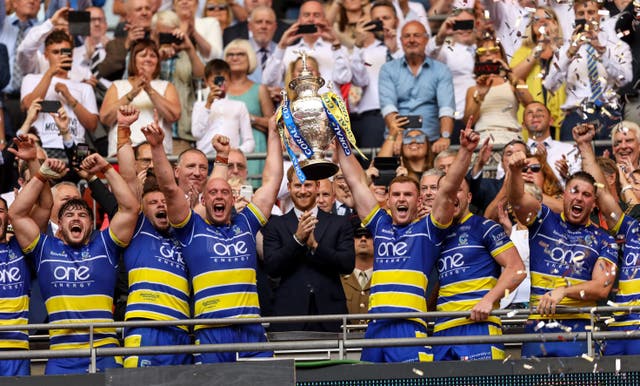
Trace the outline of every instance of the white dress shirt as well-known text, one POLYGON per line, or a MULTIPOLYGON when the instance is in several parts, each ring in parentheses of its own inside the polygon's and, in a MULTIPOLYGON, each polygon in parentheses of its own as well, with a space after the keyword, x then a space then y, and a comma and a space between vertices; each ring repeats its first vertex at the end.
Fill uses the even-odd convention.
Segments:
POLYGON ((238 148, 246 154, 253 152, 255 145, 248 111, 246 106, 243 102, 224 98, 213 101, 210 109, 205 108, 206 102, 196 102, 193 107, 192 118, 192 134, 196 141, 196 147, 209 156, 213 156, 215 152, 211 142, 215 134, 221 134, 228 137, 231 148, 238 148))
POLYGON ((378 79, 381 67, 387 62, 387 56, 388 50, 386 44, 376 39, 373 43, 366 47, 359 48, 355 46, 350 58, 352 76, 352 85, 363 88, 363 93, 361 99, 358 104, 354 106, 350 106, 352 113, 361 113, 367 111, 380 109, 378 90, 378 79))
MULTIPOLYGON (((546 77, 543 82, 544 87, 553 92, 557 90, 562 84, 566 83, 567 93, 565 103, 560 107, 564 110, 570 110, 581 104, 583 100, 591 98, 592 93, 588 70, 588 61, 587 44, 581 45, 573 58, 568 58, 567 53, 571 43, 566 43, 559 51, 559 55, 554 57, 546 77)), ((598 78, 607 81, 602 86, 604 96, 614 93, 614 89, 628 83, 633 78, 631 52, 628 44, 602 30, 598 35, 599 43, 605 47, 605 51, 600 55, 600 59, 597 64, 598 78)))
POLYGON ((320 75, 325 81, 325 85, 331 81, 336 84, 342 84, 350 82, 352 77, 351 71, 347 63, 348 57, 347 51, 344 46, 337 50, 333 50, 330 42, 319 39, 314 43, 313 47, 310 46, 302 39, 296 44, 289 46, 284 50, 277 47, 272 55, 268 59, 264 70, 262 74, 262 83, 269 86, 283 86, 286 69, 288 65, 299 57, 297 51, 304 50, 308 55, 313 57, 318 63, 320 75), (338 65, 339 62, 343 62, 347 65, 338 65))
MULTIPOLYGON (((565 157, 567 161, 569 169, 569 175, 581 170, 581 160, 579 151, 572 144, 554 140, 550 137, 542 140, 547 152, 547 162, 564 188, 565 181, 555 166, 555 163, 565 157)), ((527 141, 527 147, 532 152, 534 148, 537 148, 537 142, 530 137, 527 141)))
POLYGON ((462 119, 464 114, 467 90, 471 87, 477 85, 473 74, 475 59, 475 52, 476 48, 475 44, 471 46, 459 43, 445 41, 443 45, 437 46, 434 38, 429 40, 426 49, 427 55, 446 64, 452 74, 455 98, 456 110, 454 114, 455 119, 462 119))

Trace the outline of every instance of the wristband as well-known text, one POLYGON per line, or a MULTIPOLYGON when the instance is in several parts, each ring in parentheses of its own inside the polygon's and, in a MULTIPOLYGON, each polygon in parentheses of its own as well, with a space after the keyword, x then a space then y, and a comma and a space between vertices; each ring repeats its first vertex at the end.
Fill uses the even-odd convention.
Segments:
POLYGON ((629 190, 633 189, 633 186, 631 185, 626 185, 621 189, 620 194, 622 194, 629 190))
POLYGON ((106 165, 99 170, 100 173, 105 174, 106 174, 107 171, 113 168, 114 167, 110 164, 108 164, 106 165))
POLYGON ((130 140, 131 131, 129 126, 122 125, 118 125, 117 130, 117 148, 119 149, 123 146, 127 144, 131 144, 131 138, 130 140))
POLYGON ((218 163, 228 165, 228 157, 224 157, 216 154, 215 163, 218 163))

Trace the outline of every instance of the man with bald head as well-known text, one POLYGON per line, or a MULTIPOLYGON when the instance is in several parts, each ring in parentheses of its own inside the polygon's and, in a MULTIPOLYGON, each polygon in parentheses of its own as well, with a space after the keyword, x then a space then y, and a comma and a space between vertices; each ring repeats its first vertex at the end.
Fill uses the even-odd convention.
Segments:
MULTIPOLYGON (((254 36, 256 32, 252 28, 251 24, 257 20, 263 20, 264 16, 268 14, 265 10, 269 10, 273 11, 272 0, 251 0, 247 1, 244 1, 244 6, 249 16, 247 21, 237 23, 226 28, 223 32, 223 43, 225 46, 231 41, 235 39, 245 39, 252 40, 249 33, 250 30, 254 36), (260 9, 257 15, 253 13, 260 9)), ((273 18, 275 29, 271 34, 269 40, 273 40, 276 44, 279 41, 282 35, 290 25, 280 20, 278 20, 274 12, 273 14, 273 18)))
POLYGON ((429 38, 425 28, 420 22, 410 21, 402 27, 400 39, 404 53, 404 57, 387 62, 381 68, 378 87, 379 91, 381 113, 390 132, 396 132, 395 128, 403 128, 409 121, 401 116, 418 115, 422 116, 422 125, 421 129, 427 136, 434 152, 438 153, 448 148, 450 144, 450 137, 453 130, 455 106, 453 85, 451 72, 444 64, 425 56, 425 49, 429 38))

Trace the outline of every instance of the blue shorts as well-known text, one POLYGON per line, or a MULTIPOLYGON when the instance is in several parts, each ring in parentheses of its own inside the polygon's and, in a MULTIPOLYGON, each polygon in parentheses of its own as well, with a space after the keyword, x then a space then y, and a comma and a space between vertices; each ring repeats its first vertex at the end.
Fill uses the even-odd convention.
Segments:
MULTIPOLYGON (((534 357, 577 357, 588 352, 587 341, 574 341, 540 342, 523 342, 521 355, 523 358, 534 357)), ((585 319, 561 319, 556 321, 564 326, 571 327, 571 332, 582 332, 586 331, 585 326, 590 325, 590 321, 585 319)), ((548 328, 547 324, 542 328, 536 331, 535 329, 540 320, 529 320, 526 325, 525 332, 533 334, 548 333, 564 333, 565 331, 559 327, 548 328)), ((550 320, 541 320, 549 324, 550 320)))
MULTIPOLYGON (((433 356, 430 346, 410 346, 408 347, 371 347, 363 348, 361 356, 361 361, 382 363, 383 362, 429 362, 433 360, 433 356)), ((365 339, 406 338, 427 338, 426 328, 421 324, 413 321, 405 320, 379 320, 374 322, 370 322, 365 333, 365 339)))
MULTIPOLYGON (((128 348, 133 347, 162 346, 183 345, 189 345, 191 342, 188 332, 175 327, 143 327, 139 328, 130 328, 126 330, 124 346, 128 348)), ((130 368, 139 367, 174 365, 188 365, 193 364, 193 354, 171 354, 169 355, 133 355, 125 357, 124 363, 124 367, 130 368)))
MULTIPOLYGON (((640 355, 640 339, 626 339, 607 340, 604 344, 604 355, 640 355)), ((631 325, 627 326, 608 327, 609 331, 632 331, 634 332, 633 336, 637 336, 638 330, 640 330, 640 325, 631 325)))
MULTIPOLYGON (((0 376, 30 376, 30 360, 26 359, 17 359, 15 360, 0 360, 0 376)), ((5 349, 1 351, 6 352, 5 349)))
MULTIPOLYGON (((83 357, 81 358, 52 358, 48 360, 45 369, 45 375, 76 374, 84 374, 88 373, 90 364, 90 357, 83 357)), ((116 357, 97 357, 96 368, 98 372, 102 372, 108 368, 118 368, 122 367, 122 358, 118 356, 116 357)), ((106 348, 109 347, 119 347, 114 344, 108 344, 100 347, 106 348)))
MULTIPOLYGON (((196 340, 195 344, 216 344, 239 343, 246 343, 267 342, 266 333, 261 324, 251 324, 249 325, 236 325, 220 327, 199 329, 195 332, 196 340)), ((274 356, 272 351, 264 352, 227 352, 216 352, 198 353, 194 354, 195 364, 209 363, 232 362, 236 362, 236 355, 241 358, 249 358, 253 357, 262 358, 270 358, 274 356)))
MULTIPOLYGON (((439 345, 433 347, 433 353, 434 361, 463 360, 501 360, 505 358, 504 344, 471 344, 469 345, 439 345)), ((454 336, 461 336, 484 335, 491 336, 502 335, 502 328, 493 323, 487 322, 480 322, 472 324, 458 326, 434 332, 433 337, 454 336)))

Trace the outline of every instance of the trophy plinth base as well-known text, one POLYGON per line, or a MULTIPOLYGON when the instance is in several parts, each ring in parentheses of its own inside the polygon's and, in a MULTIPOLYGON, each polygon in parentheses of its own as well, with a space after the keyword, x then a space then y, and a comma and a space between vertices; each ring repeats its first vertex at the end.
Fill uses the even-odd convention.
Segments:
POLYGON ((308 180, 320 180, 328 178, 334 175, 338 172, 339 168, 337 165, 329 161, 322 159, 317 160, 313 159, 311 160, 304 160, 300 162, 301 168, 305 175, 308 180))

